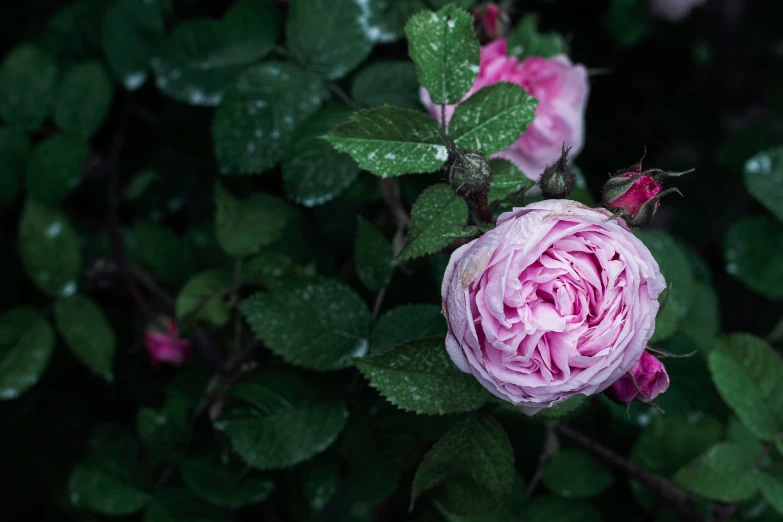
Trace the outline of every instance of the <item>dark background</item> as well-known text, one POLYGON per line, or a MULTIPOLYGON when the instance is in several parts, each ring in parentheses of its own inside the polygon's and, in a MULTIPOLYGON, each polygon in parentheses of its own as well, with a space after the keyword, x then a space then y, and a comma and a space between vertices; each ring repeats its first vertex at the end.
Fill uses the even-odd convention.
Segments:
MULTIPOLYGON (((765 212, 742 187, 742 168, 746 159, 764 148, 780 143, 783 131, 783 2, 775 0, 710 0, 681 23, 672 23, 631 12, 612 15, 609 0, 554 0, 535 2, 514 2, 512 16, 516 19, 529 9, 539 13, 541 29, 558 31, 570 39, 572 59, 594 70, 586 119, 586 145, 578 161, 595 196, 609 173, 638 161, 646 148, 645 166, 677 171, 695 168, 695 172, 675 181, 685 197, 668 196, 651 226, 665 228, 699 253, 707 263, 721 303, 722 330, 766 334, 783 314, 783 305, 751 292, 725 273, 722 244, 726 228, 741 217, 765 212)), ((138 405, 159 401, 161 385, 172 375, 166 371, 152 371, 141 354, 141 320, 127 292, 113 281, 87 277, 86 284, 97 288, 96 299, 108 310, 119 337, 116 381, 112 386, 91 375, 64 350, 57 350, 41 383, 17 401, 0 403, 0 484, 0 519, 7 520, 38 520, 71 512, 73 520, 92 520, 67 508, 65 485, 70 468, 85 454, 84 442, 98 424, 116 422, 132 429, 138 405)), ((104 230, 106 215, 104 162, 119 131, 124 144, 117 164, 124 179, 143 166, 156 165, 167 177, 144 202, 124 209, 120 219, 126 223, 139 216, 154 216, 177 231, 206 226, 211 216, 211 188, 215 173, 209 131, 212 109, 188 107, 166 99, 149 82, 131 98, 115 90, 114 107, 100 133, 93 140, 94 157, 85 170, 85 185, 66 204, 94 257, 105 251, 104 230)), ((44 31, 48 19, 66 2, 50 0, 7 2, 0 16, 0 46, 4 53, 23 40, 37 41, 67 64, 69 56, 99 55, 99 33, 78 27, 60 37, 44 31)), ((356 212, 365 206, 382 203, 353 202, 347 197, 303 214, 316 228, 310 247, 330 252, 319 258, 319 271, 342 276, 351 254, 356 212)), ((48 305, 23 276, 13 249, 21 201, 0 212, 2 293, 0 308, 21 304, 48 305)), ((185 0, 176 2, 177 13, 220 16, 232 3, 224 0, 185 0)), ((404 42, 376 46, 373 57, 405 59, 408 53, 404 42)), ((269 190, 280 190, 279 176, 267 175, 262 178, 232 182, 269 190)), ((215 267, 206 252, 197 254, 193 266, 215 267)), ((422 286, 420 300, 433 301, 432 287, 422 286)), ((404 299, 390 292, 389 306, 404 299)), ((372 187, 373 179, 363 177, 359 185, 372 187)))

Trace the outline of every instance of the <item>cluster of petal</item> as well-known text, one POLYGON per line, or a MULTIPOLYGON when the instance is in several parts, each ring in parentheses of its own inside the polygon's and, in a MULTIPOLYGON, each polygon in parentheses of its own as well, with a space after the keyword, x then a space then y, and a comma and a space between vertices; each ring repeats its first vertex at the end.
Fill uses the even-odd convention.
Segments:
POLYGON ((652 333, 659 305, 657 298, 666 285, 657 264, 647 248, 631 232, 622 220, 610 220, 611 213, 603 209, 593 209, 569 200, 547 200, 515 209, 500 216, 496 228, 452 253, 442 284, 442 306, 449 326, 446 348, 456 366, 474 375, 481 384, 498 397, 510 401, 528 414, 553 406, 576 394, 589 395, 600 393, 633 368, 641 356, 652 333))
MULTIPOLYGON (((483 87, 500 82, 509 82, 523 86, 526 92, 538 100, 535 120, 527 129, 520 139, 506 149, 491 156, 510 160, 531 179, 537 179, 544 169, 559 158, 563 145, 571 148, 569 157, 573 159, 581 150, 584 142, 584 116, 589 90, 587 69, 583 66, 572 64, 567 56, 560 55, 549 58, 533 57, 523 60, 506 55, 507 39, 498 39, 482 47, 481 51, 480 68, 477 79, 463 101, 483 87)), ((441 105, 434 105, 427 91, 422 87, 420 91, 421 101, 433 118, 441 119, 441 105)), ((445 109, 446 123, 451 119, 456 105, 447 105, 445 109)))
POLYGON ((166 328, 158 328, 154 327, 145 333, 144 342, 147 351, 152 365, 156 367, 161 363, 166 363, 175 366, 181 366, 190 359, 192 351, 190 339, 180 339, 177 324, 174 318, 167 318, 164 323, 166 328))
POLYGON ((619 404, 627 405, 636 400, 648 403, 667 390, 669 385, 669 378, 664 366, 657 358, 645 351, 630 373, 615 381, 606 392, 609 397, 619 404))

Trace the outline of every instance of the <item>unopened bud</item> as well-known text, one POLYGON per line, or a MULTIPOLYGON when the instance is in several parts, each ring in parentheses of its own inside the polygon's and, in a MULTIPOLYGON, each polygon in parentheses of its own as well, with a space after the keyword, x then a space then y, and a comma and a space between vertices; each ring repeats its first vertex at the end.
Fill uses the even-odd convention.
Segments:
POLYGON ((478 198, 487 194, 492 176, 492 172, 488 161, 480 151, 459 148, 454 141, 438 132, 441 139, 448 152, 448 158, 444 166, 448 176, 448 181, 457 194, 470 201, 474 201, 478 198))
POLYGON ((566 198, 573 188, 575 183, 575 175, 570 170, 568 166, 568 152, 571 150, 563 145, 561 156, 554 164, 546 168, 540 177, 539 184, 543 194, 548 199, 561 199, 566 198))

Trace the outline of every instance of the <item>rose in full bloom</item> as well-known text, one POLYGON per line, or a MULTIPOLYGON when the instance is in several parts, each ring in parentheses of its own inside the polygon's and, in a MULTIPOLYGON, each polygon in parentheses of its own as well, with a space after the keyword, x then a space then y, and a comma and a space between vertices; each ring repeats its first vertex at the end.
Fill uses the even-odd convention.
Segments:
POLYGON ((445 346, 456 366, 472 375, 493 394, 514 404, 529 415, 557 404, 574 395, 591 395, 601 392, 633 368, 641 356, 653 331, 659 306, 657 298, 666 285, 657 263, 643 243, 632 234, 624 220, 609 220, 611 213, 603 209, 592 209, 570 200, 546 200, 501 214, 496 227, 479 238, 457 249, 452 255, 442 282, 442 304, 449 328, 445 346))
MULTIPOLYGON (((584 115, 589 89, 586 68, 572 63, 566 55, 559 55, 551 58, 531 57, 521 61, 515 57, 506 55, 506 39, 499 39, 481 48, 480 68, 477 79, 462 101, 466 99, 483 87, 499 82, 511 82, 523 86, 527 92, 538 100, 535 120, 527 129, 520 139, 506 149, 491 156, 509 159, 515 164, 531 179, 537 179, 546 167, 558 159, 563 146, 571 148, 569 157, 573 159, 582 149, 584 138, 584 115)), ((427 91, 422 87, 420 91, 421 101, 433 118, 441 119, 441 106, 433 103, 427 91)), ((445 112, 446 122, 450 120, 456 105, 447 105, 445 112)))
POLYGON ((156 324, 151 325, 145 334, 144 341, 145 346, 153 366, 157 367, 161 363, 167 363, 176 366, 180 366, 189 360, 191 356, 191 341, 188 339, 180 339, 177 324, 174 318, 171 317, 167 318, 160 318, 156 324))
POLYGON ((648 403, 667 390, 669 385, 669 378, 664 366, 657 358, 645 351, 630 373, 622 377, 613 383, 605 393, 616 402, 623 405, 628 405, 636 399, 642 402, 648 403))
POLYGON ((704 4, 707 0, 652 0, 651 8, 654 14, 671 22, 677 22, 682 20, 687 17, 690 12, 695 8, 704 4))

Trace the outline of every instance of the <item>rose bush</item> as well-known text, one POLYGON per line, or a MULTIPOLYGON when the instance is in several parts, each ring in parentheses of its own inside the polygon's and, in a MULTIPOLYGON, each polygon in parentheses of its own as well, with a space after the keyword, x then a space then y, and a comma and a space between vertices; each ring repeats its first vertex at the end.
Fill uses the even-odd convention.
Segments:
MULTIPOLYGON (((499 39, 481 48, 480 69, 475 83, 461 101, 466 99, 483 87, 500 82, 508 82, 522 85, 529 94, 538 100, 535 120, 515 144, 492 156, 510 160, 531 179, 537 179, 543 170, 560 156, 563 144, 571 149, 568 157, 572 159, 578 155, 584 145, 584 116, 589 90, 587 69, 581 65, 574 65, 566 55, 559 55, 551 58, 533 57, 522 60, 507 55, 507 39, 499 39)), ((441 120, 441 106, 433 103, 427 91, 422 86, 419 98, 432 117, 441 120)), ((457 105, 446 105, 445 110, 446 124, 450 121, 457 105)))
POLYGON ((658 305, 657 297, 665 287, 665 281, 648 249, 633 235, 622 220, 607 221, 609 211, 589 208, 569 200, 547 200, 508 212, 499 217, 496 228, 453 252, 445 273, 441 291, 443 311, 449 326, 446 347, 453 361, 462 371, 472 373, 484 387, 497 396, 511 402, 528 414, 553 406, 576 394, 589 395, 601 392, 635 366, 653 332, 658 305))

